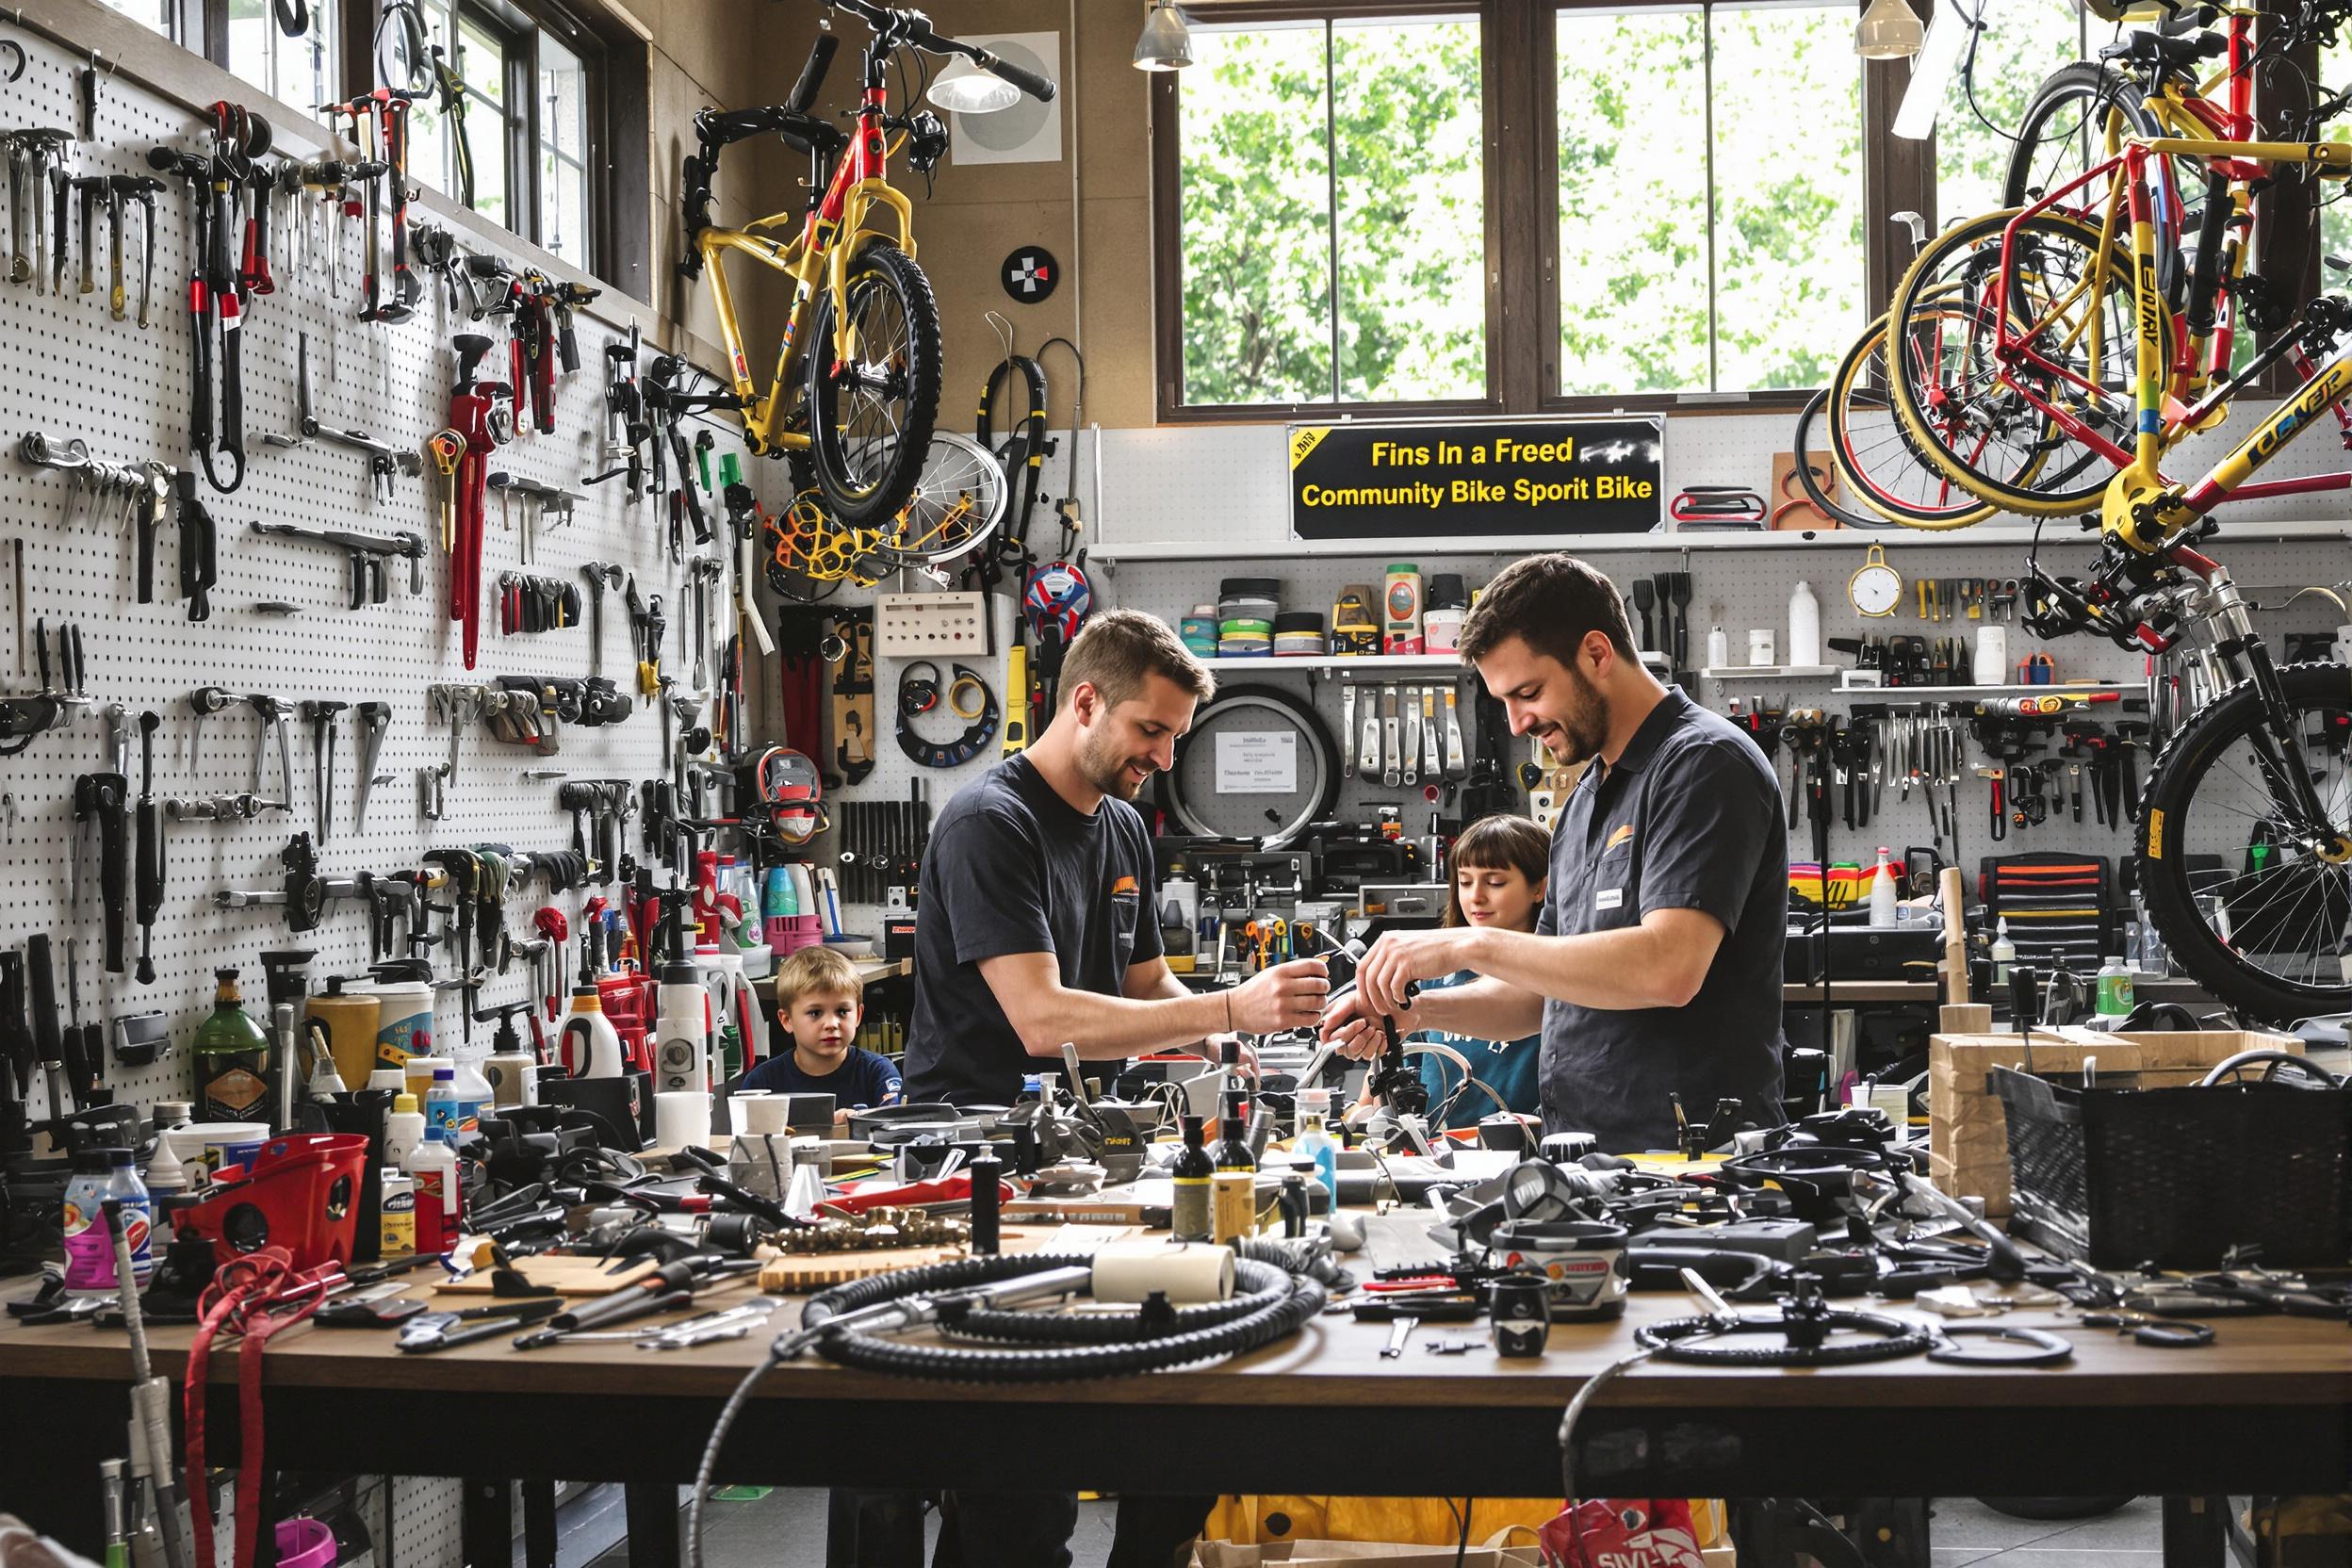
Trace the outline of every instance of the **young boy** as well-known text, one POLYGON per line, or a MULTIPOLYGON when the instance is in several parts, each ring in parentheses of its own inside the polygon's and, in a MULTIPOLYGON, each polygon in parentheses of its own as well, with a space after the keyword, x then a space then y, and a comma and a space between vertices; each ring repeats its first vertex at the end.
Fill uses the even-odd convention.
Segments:
POLYGON ((900 1070, 889 1059, 852 1045, 860 1022, 862 988, 852 961, 841 954, 820 945, 795 951, 778 965, 776 976, 776 1017, 792 1040, 792 1050, 772 1057, 743 1076, 736 1088, 781 1093, 824 1093, 835 1096, 837 1124, 848 1122, 852 1110, 894 1103, 903 1097, 900 1070))

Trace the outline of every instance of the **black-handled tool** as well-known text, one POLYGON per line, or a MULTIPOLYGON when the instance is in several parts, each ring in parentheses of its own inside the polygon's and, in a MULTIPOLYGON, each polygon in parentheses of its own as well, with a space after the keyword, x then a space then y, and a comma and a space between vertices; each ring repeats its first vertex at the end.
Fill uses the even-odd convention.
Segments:
POLYGON ((126 972, 124 954, 131 885, 129 865, 127 780, 120 774, 92 775, 92 808, 99 825, 100 850, 99 880, 104 918, 104 962, 106 972, 120 974, 126 972))
POLYGON ((159 913, 163 895, 164 873, 160 809, 152 792, 155 735, 160 724, 160 715, 152 710, 140 714, 142 766, 142 786, 138 804, 137 880, 137 918, 141 929, 140 954, 135 977, 139 985, 152 985, 156 977, 152 956, 152 927, 159 913))
POLYGON ((78 1106, 67 1085, 56 987, 52 940, 48 933, 36 933, 26 939, 25 957, 32 1041, 47 1086, 52 1118, 63 1118, 78 1106))
POLYGON ((21 1102, 29 1092, 35 1055, 33 1037, 25 1023, 24 955, 14 951, 0 951, 0 1059, 5 1061, 15 1100, 21 1102))
POLYGON ((68 1081, 77 1104, 90 1102, 99 1086, 99 1069, 104 1057, 104 1028, 95 1021, 84 1026, 81 1019, 78 989, 78 939, 70 936, 66 940, 66 975, 69 1003, 68 1025, 63 1037, 63 1052, 68 1081))

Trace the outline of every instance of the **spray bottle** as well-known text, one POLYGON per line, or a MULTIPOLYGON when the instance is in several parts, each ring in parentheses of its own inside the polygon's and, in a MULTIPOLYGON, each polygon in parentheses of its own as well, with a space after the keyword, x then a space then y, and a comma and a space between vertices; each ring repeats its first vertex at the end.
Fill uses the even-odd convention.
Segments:
POLYGON ((689 945, 685 919, 694 896, 690 890, 673 889, 656 896, 658 903, 654 941, 666 955, 657 972, 656 1018, 653 1032, 654 1087, 656 1093, 705 1091, 709 1088, 710 995, 689 945))
POLYGON ((572 995, 571 1010, 559 1036, 559 1058, 576 1078, 617 1078, 623 1075, 623 1053, 620 1037, 604 1012, 597 972, 601 966, 601 923, 583 920, 581 930, 580 969, 572 995))

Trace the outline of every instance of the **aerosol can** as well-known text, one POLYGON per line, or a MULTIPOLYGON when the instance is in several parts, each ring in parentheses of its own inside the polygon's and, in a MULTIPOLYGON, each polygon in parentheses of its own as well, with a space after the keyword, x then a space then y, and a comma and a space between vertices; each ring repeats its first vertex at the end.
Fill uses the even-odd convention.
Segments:
POLYGON ((710 993, 689 946, 685 918, 692 892, 675 889, 662 896, 661 923, 666 930, 665 958, 657 972, 656 1018, 653 1035, 654 1086, 656 1093, 709 1090, 710 993))
POLYGON ((580 971, 572 996, 571 1009, 559 1036, 559 1057, 576 1078, 619 1078, 624 1072, 624 1055, 620 1037, 604 1012, 597 972, 601 963, 601 926, 594 922, 582 922, 580 971))

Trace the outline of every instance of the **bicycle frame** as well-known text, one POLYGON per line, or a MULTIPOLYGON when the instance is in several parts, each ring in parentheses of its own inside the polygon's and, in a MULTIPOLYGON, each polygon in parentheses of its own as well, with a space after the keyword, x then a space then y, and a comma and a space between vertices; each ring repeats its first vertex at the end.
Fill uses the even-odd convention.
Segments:
POLYGON ((855 133, 820 197, 800 216, 799 232, 789 241, 753 231, 789 228, 795 215, 783 212, 756 220, 743 230, 705 226, 694 239, 706 267, 747 445, 754 453, 765 455, 810 447, 808 433, 788 429, 802 333, 817 290, 823 288, 833 304, 834 342, 829 346, 837 363, 855 357, 857 347, 846 294, 847 269, 860 236, 871 231, 875 207, 887 209, 895 222, 894 241, 911 259, 915 254, 911 204, 887 178, 890 142, 884 126, 888 106, 885 69, 890 54, 879 36, 867 46, 862 96, 855 133), (793 278, 794 289, 770 387, 763 398, 752 379, 722 256, 731 250, 793 278))

